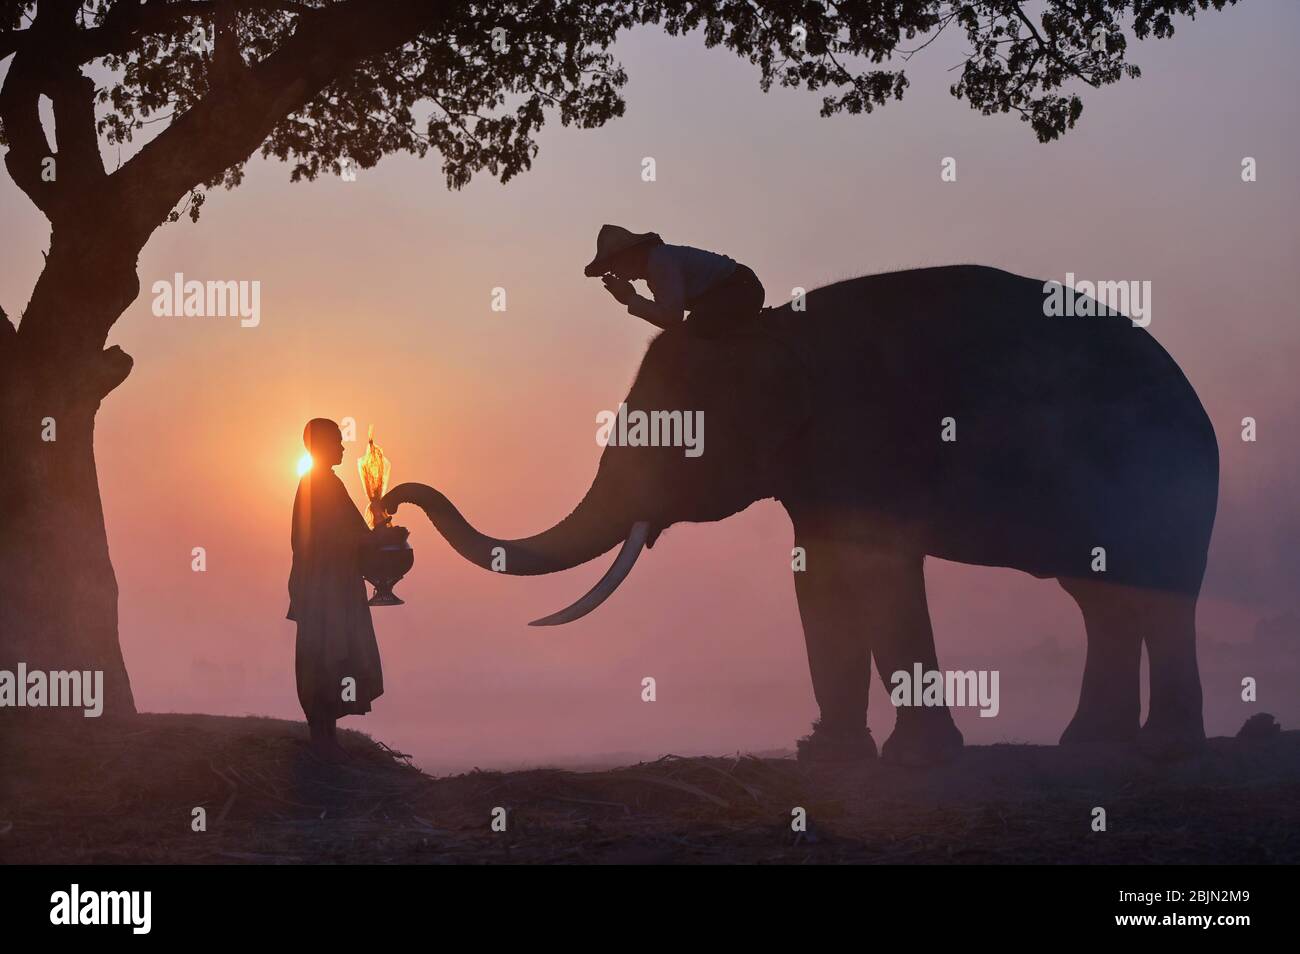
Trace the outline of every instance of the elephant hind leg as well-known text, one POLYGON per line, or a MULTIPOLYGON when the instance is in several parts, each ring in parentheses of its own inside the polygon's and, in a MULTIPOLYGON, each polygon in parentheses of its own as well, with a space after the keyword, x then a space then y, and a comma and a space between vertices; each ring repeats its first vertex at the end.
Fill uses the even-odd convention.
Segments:
POLYGON ((1075 599, 1083 612, 1088 642, 1084 676, 1077 712, 1061 739, 1062 744, 1102 741, 1131 741, 1137 736, 1145 749, 1160 754, 1177 754, 1197 747, 1204 739, 1201 687, 1195 649, 1195 593, 1063 578, 1061 584, 1075 599), (1151 689, 1147 723, 1139 730, 1141 645, 1146 642, 1151 689))
POLYGON ((1205 738, 1202 703, 1202 691, 1196 654, 1195 610, 1197 596, 1187 593, 1158 591, 1151 594, 1144 606, 1140 618, 1147 650, 1150 679, 1149 715, 1140 733, 1140 745, 1152 754, 1179 755, 1199 748, 1205 738))
POLYGON ((1059 581, 1079 606, 1085 622, 1087 645, 1085 667, 1077 710, 1059 742, 1063 745, 1102 742, 1130 742, 1137 736, 1140 716, 1140 673, 1142 630, 1138 609, 1142 604, 1140 590, 1095 580, 1062 577, 1059 581))

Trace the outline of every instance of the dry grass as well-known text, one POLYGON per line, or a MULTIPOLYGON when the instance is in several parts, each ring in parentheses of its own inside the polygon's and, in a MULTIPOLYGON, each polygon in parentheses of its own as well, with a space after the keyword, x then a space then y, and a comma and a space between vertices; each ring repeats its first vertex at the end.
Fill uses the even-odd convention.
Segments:
POLYGON ((936 770, 905 770, 874 763, 849 766, 807 765, 784 759, 674 757, 606 771, 478 772, 437 780, 413 768, 405 757, 357 732, 342 734, 353 761, 342 765, 321 764, 309 754, 303 724, 270 719, 185 715, 143 715, 128 721, 77 727, 76 732, 44 722, 5 737, 0 788, 0 861, 81 863, 886 862, 1293 863, 1300 859, 1300 732, 1252 743, 1214 739, 1203 755, 1172 765, 1154 764, 1129 751, 1065 752, 1050 746, 970 747, 956 763, 936 770), (1091 809, 1107 808, 1109 832, 1090 832, 1091 809), (791 831, 791 810, 797 806, 807 811, 809 831, 791 831), (491 831, 492 809, 507 808, 507 832, 491 831), (207 810, 207 832, 191 831, 193 808, 207 810))

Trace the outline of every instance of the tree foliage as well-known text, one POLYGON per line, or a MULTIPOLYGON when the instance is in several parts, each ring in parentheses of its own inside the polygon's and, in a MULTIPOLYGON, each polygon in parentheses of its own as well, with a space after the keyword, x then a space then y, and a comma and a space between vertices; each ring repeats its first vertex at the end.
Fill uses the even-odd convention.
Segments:
MULTIPOLYGON (((367 169, 388 153, 439 154, 448 186, 459 189, 483 170, 505 182, 531 166, 538 131, 550 115, 565 125, 593 128, 623 114, 626 74, 610 51, 617 36, 636 27, 657 25, 671 35, 699 34, 708 47, 722 46, 755 65, 764 91, 774 84, 820 92, 822 115, 867 113, 903 95, 909 83, 903 66, 946 29, 964 32, 967 54, 951 93, 985 114, 1016 112, 1042 141, 1054 140, 1076 124, 1083 109, 1079 91, 1140 75, 1128 58, 1128 38, 1171 37, 1177 18, 1237 0, 862 0, 579 2, 544 0, 466 4, 434 0, 0 0, 0 58, 15 53, 89 69, 99 80, 95 93, 97 133, 108 146, 124 143, 155 124, 174 124, 243 74, 287 56, 297 36, 334 30, 365 38, 366 23, 392 19, 402 24, 373 41, 320 49, 298 51, 305 69, 285 72, 287 86, 260 108, 281 108, 254 149, 289 163, 292 179, 313 178, 346 162, 367 169), (295 85, 319 85, 299 102, 295 85)), ((191 184, 187 211, 197 219, 204 186, 239 184, 246 153, 191 184)))

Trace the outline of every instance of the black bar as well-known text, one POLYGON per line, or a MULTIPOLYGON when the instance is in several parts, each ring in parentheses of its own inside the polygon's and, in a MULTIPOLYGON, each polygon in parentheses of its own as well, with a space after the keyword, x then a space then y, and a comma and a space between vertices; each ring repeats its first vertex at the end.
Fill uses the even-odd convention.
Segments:
POLYGON ((1182 938, 1196 932, 1229 941, 1257 929, 1276 931, 1294 923, 1293 873, 1285 867, 959 867, 879 866, 870 868, 675 870, 669 874, 655 869, 529 871, 468 867, 159 866, 155 867, 33 867, 0 869, 6 887, 0 907, 7 936, 77 934, 80 941, 247 941, 253 938, 280 938, 301 942, 392 944, 411 934, 435 944, 521 931, 539 944, 558 930, 580 932, 614 920, 625 925, 625 938, 661 931, 676 933, 700 918, 742 932, 798 926, 815 932, 869 929, 872 945, 887 937, 901 941, 1041 939, 1045 930, 1056 940, 1101 934, 1182 938), (75 883, 83 906, 88 892, 149 892, 149 932, 136 934, 132 925, 52 925, 58 891, 70 896, 75 883))

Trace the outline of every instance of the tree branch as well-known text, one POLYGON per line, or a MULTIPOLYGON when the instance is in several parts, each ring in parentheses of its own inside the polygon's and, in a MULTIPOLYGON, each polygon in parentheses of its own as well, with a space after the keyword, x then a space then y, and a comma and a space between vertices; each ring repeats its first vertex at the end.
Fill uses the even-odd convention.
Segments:
POLYGON ((47 89, 54 107, 58 192, 65 193, 71 189, 97 188, 106 176, 99 144, 95 113, 95 83, 74 64, 62 64, 55 68, 47 89))
POLYGON ((184 21, 215 16, 222 10, 234 14, 247 11, 262 11, 304 14, 323 9, 291 0, 199 0, 162 4, 156 1, 145 4, 119 3, 112 7, 99 26, 81 32, 75 40, 76 56, 81 64, 105 55, 123 55, 133 49, 139 37, 172 29, 184 21))
POLYGON ((239 44, 235 9, 233 3, 227 3, 219 7, 215 16, 214 31, 214 48, 210 63, 209 79, 212 86, 228 84, 235 81, 237 76, 247 68, 239 51, 239 44))
POLYGON ((1072 63, 1060 55, 1052 44, 1048 43, 1038 30, 1034 23, 1025 15, 1020 6, 1019 2, 1012 2, 1010 6, 1016 16, 1029 30, 1040 50, 1067 72, 1079 79, 1091 87, 1098 88, 1099 84, 1092 78, 1084 74, 1072 63))
POLYGON ((3 124, 9 147, 4 157, 6 167, 13 181, 42 213, 51 218, 54 201, 54 183, 42 180, 43 163, 52 153, 39 113, 41 86, 39 74, 28 54, 18 54, 11 64, 0 91, 0 120, 3 124))
POLYGON ((247 159, 264 141, 276 124, 318 95, 327 86, 364 59, 390 51, 448 23, 459 5, 418 0, 350 0, 300 16, 293 34, 266 60, 240 71, 170 125, 109 178, 120 188, 119 205, 128 217, 132 240, 139 248, 170 211, 192 188, 220 177, 225 170, 247 159))
POLYGON ((16 184, 52 222, 105 180, 95 116, 95 84, 64 56, 48 51, 64 49, 58 42, 79 32, 76 18, 81 6, 79 0, 43 0, 29 33, 42 41, 42 46, 21 50, 14 58, 0 94, 0 118, 4 124, 10 148, 5 157, 6 166, 16 184), (52 150, 39 113, 40 95, 49 95, 54 111, 56 150, 52 150))
POLYGON ((22 39, 28 31, 6 31, 0 32, 0 61, 17 51, 20 47, 22 43, 22 39))
POLYGON ((98 359, 92 363, 85 375, 84 386, 88 388, 93 395, 101 399, 121 384, 129 374, 133 366, 133 358, 116 344, 102 351, 98 359))

